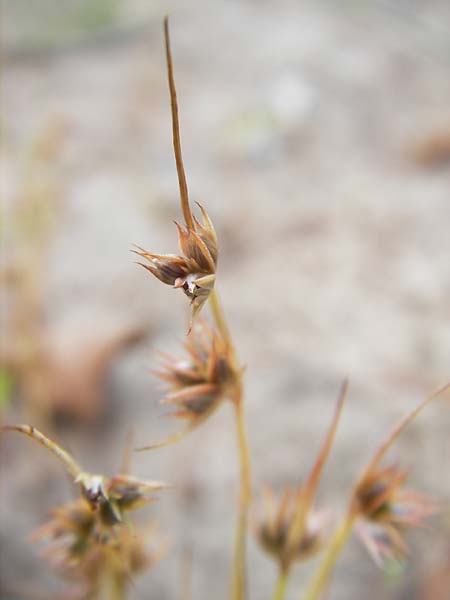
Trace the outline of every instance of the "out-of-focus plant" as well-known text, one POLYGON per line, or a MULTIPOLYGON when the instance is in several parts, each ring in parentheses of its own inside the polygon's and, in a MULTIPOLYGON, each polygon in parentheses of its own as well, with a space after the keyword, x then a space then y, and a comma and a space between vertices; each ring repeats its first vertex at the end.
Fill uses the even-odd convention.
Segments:
POLYGON ((265 509, 262 517, 256 527, 256 535, 263 549, 273 556, 278 563, 279 573, 272 598, 278 600, 284 596, 291 568, 294 562, 305 560, 318 553, 324 542, 324 529, 326 522, 326 512, 313 509, 313 503, 322 470, 330 451, 349 384, 345 380, 338 399, 335 412, 329 428, 312 468, 304 484, 296 488, 288 487, 282 493, 277 507, 274 501, 274 494, 269 488, 263 489, 263 496, 265 509))
POLYGON ((54 565, 65 577, 76 582, 80 600, 121 600, 126 598, 126 590, 133 576, 151 566, 157 557, 146 550, 145 540, 132 525, 127 513, 152 501, 154 492, 167 487, 163 482, 141 480, 127 474, 120 474, 110 477, 85 471, 68 452, 33 426, 27 424, 1 427, 0 432, 12 431, 24 434, 44 447, 60 461, 79 488, 80 498, 53 509, 53 519, 32 536, 47 543, 46 553, 54 565))
POLYGON ((394 427, 382 441, 356 481, 351 492, 346 513, 328 542, 324 555, 303 595, 303 600, 316 600, 321 597, 335 563, 343 546, 354 527, 362 541, 377 564, 382 565, 385 559, 404 558, 406 551, 406 545, 403 539, 404 528, 421 526, 426 517, 437 511, 437 505, 429 499, 414 491, 401 488, 408 472, 394 465, 381 468, 380 463, 392 444, 400 434, 417 416, 430 401, 450 390, 450 383, 425 399, 394 427))
POLYGON ((7 321, 0 340, 0 361, 3 374, 14 382, 29 419, 36 423, 45 423, 54 416, 73 420, 93 420, 104 412, 106 406, 104 384, 105 376, 112 362, 119 352, 141 340, 147 334, 143 325, 135 323, 111 324, 107 327, 92 329, 92 324, 81 325, 77 330, 63 325, 54 325, 48 322, 45 291, 46 266, 54 232, 62 217, 64 196, 58 174, 58 162, 67 127, 62 119, 53 119, 37 134, 24 158, 16 195, 3 212, 5 258, 1 275, 3 300, 6 305, 7 321))

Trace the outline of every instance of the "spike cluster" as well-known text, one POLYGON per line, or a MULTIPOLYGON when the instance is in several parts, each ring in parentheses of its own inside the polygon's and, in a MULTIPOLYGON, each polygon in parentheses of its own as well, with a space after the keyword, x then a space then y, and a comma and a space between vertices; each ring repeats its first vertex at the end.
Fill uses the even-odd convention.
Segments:
POLYGON ((383 467, 375 467, 368 472, 357 485, 353 493, 352 513, 358 517, 356 532, 376 563, 381 566, 385 559, 401 559, 408 551, 402 535, 403 530, 408 527, 418 527, 424 525, 424 519, 437 511, 437 506, 429 499, 412 490, 401 488, 409 472, 394 465, 383 467))
POLYGON ((76 482, 80 483, 82 495, 90 505, 93 511, 97 511, 101 522, 105 525, 114 525, 123 522, 125 512, 135 509, 152 501, 151 493, 167 486, 161 482, 141 480, 128 475, 118 475, 111 477, 82 473, 77 477, 76 482))
POLYGON ((107 527, 98 519, 89 502, 82 498, 73 501, 53 509, 51 520, 33 534, 31 539, 46 542, 44 553, 51 563, 64 577, 77 581, 80 594, 78 598, 99 598, 103 575, 107 570, 115 580, 120 579, 120 589, 135 575, 152 566, 156 557, 150 554, 146 548, 143 538, 128 528, 111 529, 107 527))
POLYGON ((114 590, 122 590, 132 574, 150 564, 150 557, 146 554, 142 540, 125 525, 126 513, 152 501, 152 492, 167 487, 163 482, 142 480, 126 474, 120 474, 110 477, 85 472, 82 468, 68 452, 33 426, 27 425, 1 426, 0 432, 13 431, 25 435, 40 444, 58 459, 80 487, 80 497, 76 501, 65 504, 53 510, 53 519, 34 536, 50 542, 47 553, 56 565, 61 567, 66 575, 74 574, 87 588, 80 598, 116 597, 114 590), (102 585, 102 578, 112 587, 110 591, 100 593, 97 586, 102 585))
POLYGON ((228 346, 217 333, 208 326, 204 320, 195 329, 192 336, 183 344, 188 356, 186 360, 178 360, 173 357, 164 357, 162 365, 163 369, 155 373, 170 385, 170 392, 161 400, 162 404, 176 405, 176 409, 172 415, 194 422, 212 412, 226 395, 232 395, 233 388, 239 376, 234 368, 231 354, 228 346))
POLYGON ((296 489, 288 487, 283 491, 277 503, 276 497, 270 487, 263 488, 264 512, 256 528, 256 536, 263 549, 277 560, 282 571, 286 571, 293 561, 303 561, 312 556, 321 549, 324 536, 324 529, 326 522, 326 516, 324 512, 310 508, 307 513, 306 520, 301 537, 292 548, 290 541, 290 535, 299 506, 303 501, 304 490, 300 487, 296 489))
POLYGON ((202 224, 193 216, 192 227, 184 227, 176 223, 179 247, 181 255, 167 254, 155 254, 139 248, 135 252, 147 261, 147 263, 139 263, 162 282, 177 289, 182 289, 189 299, 192 307, 192 319, 195 317, 207 299, 215 283, 215 274, 218 256, 218 245, 216 233, 206 210, 198 204, 202 214, 202 224))

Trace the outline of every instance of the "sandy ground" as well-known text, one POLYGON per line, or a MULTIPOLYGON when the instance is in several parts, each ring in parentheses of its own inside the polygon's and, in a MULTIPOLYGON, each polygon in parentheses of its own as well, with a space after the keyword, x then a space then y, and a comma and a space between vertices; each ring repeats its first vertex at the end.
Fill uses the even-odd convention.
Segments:
MULTIPOLYGON (((62 190, 63 209, 42 274, 48 327, 78 333, 80 338, 107 323, 143 322, 150 332, 147 341, 114 361, 106 384, 107 408, 102 423, 85 427, 65 426, 54 433, 89 469, 111 473, 117 468, 126 431, 132 425, 138 443, 150 442, 177 428, 160 414, 158 383, 147 373, 156 349, 173 350, 186 331, 186 302, 182 295, 159 284, 134 265, 129 249, 134 242, 156 252, 175 252, 174 219, 179 219, 160 19, 169 7, 182 128, 183 147, 191 197, 205 204, 218 230, 221 251, 218 286, 241 358, 246 364, 246 407, 256 493, 262 480, 278 486, 304 478, 331 413, 341 380, 348 373, 352 384, 332 456, 326 468, 318 500, 338 512, 344 508, 347 489, 383 432, 426 394, 450 379, 450 163, 439 137, 450 137, 450 14, 447 2, 410 3, 286 2, 153 2, 145 21, 133 22, 143 3, 130 3, 131 20, 115 32, 40 51, 21 51, 12 33, 3 80, 2 132, 5 188, 8 195, 21 184, 19 163, 32 134, 55 117, 67 122, 67 133, 54 171, 62 190)), ((135 583, 131 598, 178 599, 182 557, 187 547, 193 551, 193 599, 226 598, 236 487, 236 462, 231 411, 226 405, 193 436, 173 447, 134 457, 134 474, 167 480, 176 486, 143 512, 143 519, 158 518, 160 533, 171 550, 158 567, 135 583)), ((1 533, 1 578, 5 588, 23 583, 37 592, 61 588, 26 536, 45 519, 49 508, 74 493, 54 461, 25 440, 11 436, 2 440, 1 533)), ((414 598, 411 586, 432 569, 450 543, 448 516, 434 519, 434 528, 411 536, 411 558, 402 578, 390 580, 372 564, 354 538, 342 553, 328 600, 414 598)), ((411 467, 411 483, 450 504, 449 400, 432 404, 399 440, 391 454, 411 467)), ((268 598, 275 573, 274 565, 249 541, 250 599, 268 598)), ((311 564, 297 568, 286 598, 297 598, 311 564)), ((5 418, 24 419, 19 397, 5 418)))

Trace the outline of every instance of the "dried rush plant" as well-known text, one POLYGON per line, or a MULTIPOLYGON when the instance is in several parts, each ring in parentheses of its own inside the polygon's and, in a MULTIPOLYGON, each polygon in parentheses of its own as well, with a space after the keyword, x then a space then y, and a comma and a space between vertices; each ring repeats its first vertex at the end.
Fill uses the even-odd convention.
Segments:
MULTIPOLYGON (((202 223, 192 214, 181 151, 177 101, 169 38, 167 17, 164 22, 165 45, 171 105, 173 140, 184 225, 176 224, 180 254, 156 254, 138 247, 135 251, 143 261, 139 263, 160 281, 184 292, 191 305, 190 325, 185 348, 187 355, 183 360, 163 353, 161 367, 156 374, 170 386, 161 403, 173 406, 172 415, 185 422, 184 427, 170 437, 139 449, 147 450, 178 441, 202 423, 225 401, 229 401, 234 409, 240 470, 240 488, 230 584, 230 600, 242 600, 248 596, 246 576, 246 541, 251 493, 250 463, 243 409, 243 372, 215 289, 218 242, 213 225, 205 209, 199 205, 202 223), (206 304, 212 312, 213 326, 197 315, 206 304)), ((417 492, 402 488, 408 472, 395 464, 381 465, 384 456, 398 436, 429 402, 450 390, 450 383, 426 398, 398 423, 380 444, 352 487, 344 515, 330 536, 326 531, 328 512, 315 508, 314 503, 322 469, 330 452, 349 384, 344 380, 330 425, 303 486, 289 486, 277 494, 267 487, 262 490, 262 509, 254 519, 253 530, 264 551, 274 558, 278 566, 278 576, 271 596, 272 600, 283 600, 294 563, 322 553, 310 580, 298 596, 304 600, 316 600, 322 597, 339 553, 352 531, 356 532, 376 563, 381 564, 387 559, 402 559, 407 551, 403 535, 405 529, 422 525, 426 517, 437 510, 437 504, 417 492)), ((84 472, 68 453, 30 425, 4 426, 1 431, 16 431, 29 436, 52 452, 63 464, 80 488, 81 494, 79 500, 54 510, 53 520, 39 533, 60 542, 57 552, 58 561, 85 583, 85 598, 118 600, 125 597, 127 580, 148 562, 141 541, 131 535, 125 521, 126 513, 149 500, 147 494, 163 487, 163 483, 142 481, 127 475, 105 477, 84 472)))

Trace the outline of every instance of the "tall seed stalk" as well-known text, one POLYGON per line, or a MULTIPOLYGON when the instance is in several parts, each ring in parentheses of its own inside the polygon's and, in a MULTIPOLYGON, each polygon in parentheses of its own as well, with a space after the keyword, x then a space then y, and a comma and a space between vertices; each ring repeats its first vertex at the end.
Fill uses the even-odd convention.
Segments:
MULTIPOLYGON (((240 489, 232 565, 231 586, 230 596, 232 600, 241 600, 245 599, 246 577, 246 542, 248 511, 251 495, 250 468, 250 460, 243 406, 243 395, 241 375, 234 388, 232 400, 234 411, 240 472, 240 489)), ((170 45, 168 17, 164 17, 164 26, 165 48, 171 108, 173 145, 178 179, 181 205, 185 223, 188 231, 195 231, 195 224, 190 208, 188 190, 182 156, 180 134, 177 99, 170 45)), ((212 287, 208 297, 211 311, 218 331, 229 349, 236 372, 241 372, 227 322, 219 301, 216 290, 212 287)))

